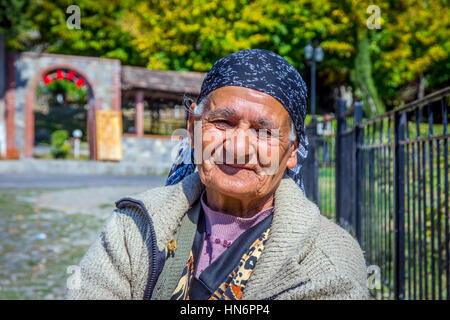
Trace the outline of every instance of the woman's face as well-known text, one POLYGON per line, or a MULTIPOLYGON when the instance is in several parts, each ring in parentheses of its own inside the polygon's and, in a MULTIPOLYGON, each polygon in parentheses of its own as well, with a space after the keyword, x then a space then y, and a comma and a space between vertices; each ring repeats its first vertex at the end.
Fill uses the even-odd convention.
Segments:
MULTIPOLYGON (((263 197, 275 191, 282 177, 286 167, 292 168, 296 165, 297 159, 296 154, 297 148, 296 144, 291 143, 289 138, 290 130, 288 113, 280 102, 268 94, 252 89, 235 86, 227 86, 212 91, 209 100, 201 117, 190 116, 188 125, 196 155, 196 161, 200 177, 206 187, 221 194, 236 198, 254 199, 263 197)), ((196 108, 194 103, 190 108, 196 108)))

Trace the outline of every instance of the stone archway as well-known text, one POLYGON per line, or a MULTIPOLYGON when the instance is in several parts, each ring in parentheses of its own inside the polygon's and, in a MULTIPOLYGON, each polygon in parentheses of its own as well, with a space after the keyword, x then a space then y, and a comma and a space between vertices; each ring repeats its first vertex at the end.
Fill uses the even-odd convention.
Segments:
POLYGON ((29 85, 25 99, 24 120, 25 120, 24 141, 24 156, 28 158, 33 156, 34 141, 35 135, 35 126, 34 105, 36 98, 36 88, 40 81, 45 81, 43 77, 53 71, 61 70, 65 71, 66 80, 79 79, 83 79, 87 87, 88 93, 87 133, 89 146, 90 160, 97 160, 96 144, 95 121, 95 110, 98 108, 95 97, 95 93, 93 83, 87 75, 79 68, 71 64, 53 64, 40 70, 33 78, 29 85))

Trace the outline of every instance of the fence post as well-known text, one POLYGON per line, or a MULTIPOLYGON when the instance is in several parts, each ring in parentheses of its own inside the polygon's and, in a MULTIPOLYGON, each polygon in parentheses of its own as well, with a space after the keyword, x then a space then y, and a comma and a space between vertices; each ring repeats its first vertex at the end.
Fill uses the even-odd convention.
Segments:
POLYGON ((341 184, 341 166, 343 153, 341 149, 342 149, 341 140, 341 136, 344 132, 346 127, 346 120, 344 116, 346 109, 346 100, 339 98, 337 101, 337 128, 335 144, 335 160, 336 164, 335 175, 336 205, 335 203, 336 217, 336 221, 339 225, 341 216, 340 213, 340 209, 342 201, 341 184))
POLYGON ((305 185, 305 192, 307 197, 316 204, 319 205, 318 182, 318 166, 317 143, 317 126, 315 120, 313 119, 306 129, 309 141, 308 152, 307 157, 304 161, 302 167, 301 172, 305 185))
POLYGON ((318 140, 319 138, 317 130, 318 123, 317 119, 313 116, 313 122, 314 130, 313 128, 314 142, 313 140, 314 148, 314 165, 313 169, 314 175, 314 196, 315 202, 320 208, 320 204, 319 183, 319 165, 318 140))
POLYGON ((359 147, 363 142, 363 129, 358 126, 362 121, 363 116, 362 101, 356 101, 354 105, 355 136, 354 147, 354 162, 353 160, 354 166, 355 188, 354 198, 355 196, 355 225, 356 237, 359 243, 361 243, 361 214, 362 208, 361 195, 361 191, 362 185, 361 180, 362 162, 361 153, 359 147))
POLYGON ((405 299, 405 247, 404 240, 405 236, 404 221, 405 206, 404 191, 405 176, 404 171, 404 147, 399 143, 404 141, 404 135, 406 118, 406 114, 395 112, 394 117, 394 123, 395 127, 394 134, 394 231, 394 235, 395 255, 394 260, 395 298, 401 300, 405 299))
POLYGON ((318 136, 317 127, 318 123, 317 118, 313 117, 309 126, 308 131, 310 138, 309 145, 308 156, 310 160, 309 165, 306 170, 310 172, 306 172, 306 177, 308 177, 309 185, 309 190, 312 201, 318 206, 320 206, 319 187, 318 160, 318 136))

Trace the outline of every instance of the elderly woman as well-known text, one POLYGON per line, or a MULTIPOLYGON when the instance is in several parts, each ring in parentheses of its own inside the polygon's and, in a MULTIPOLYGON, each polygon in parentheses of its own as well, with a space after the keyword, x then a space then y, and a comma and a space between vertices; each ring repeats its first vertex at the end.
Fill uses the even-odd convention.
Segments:
POLYGON ((182 142, 178 157, 169 175, 167 186, 154 189, 117 201, 117 208, 104 227, 98 239, 90 248, 80 263, 79 286, 69 289, 67 297, 71 299, 211 299, 367 299, 366 268, 362 252, 357 242, 344 230, 321 215, 318 208, 305 197, 300 174, 300 161, 305 158, 307 142, 304 127, 306 111, 306 87, 299 73, 282 57, 267 50, 253 49, 236 52, 217 61, 207 75, 196 103, 191 103, 188 125, 190 136, 182 142))

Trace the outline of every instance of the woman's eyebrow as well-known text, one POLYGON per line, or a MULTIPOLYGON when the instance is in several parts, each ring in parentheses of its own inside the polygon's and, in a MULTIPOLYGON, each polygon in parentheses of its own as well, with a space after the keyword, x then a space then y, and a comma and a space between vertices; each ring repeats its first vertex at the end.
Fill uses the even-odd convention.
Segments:
POLYGON ((234 109, 226 107, 224 108, 220 108, 209 112, 206 118, 208 120, 221 117, 226 118, 231 118, 236 117, 236 113, 234 109))
POLYGON ((265 118, 261 118, 255 121, 259 128, 264 128, 275 129, 280 127, 273 121, 269 119, 265 118))
MULTIPOLYGON (((232 108, 227 107, 223 107, 209 112, 206 117, 206 120, 210 121, 215 119, 218 118, 223 118, 228 119, 237 117, 237 112, 232 108)), ((280 127, 272 120, 267 118, 258 118, 251 122, 259 128, 275 129, 280 127)))

